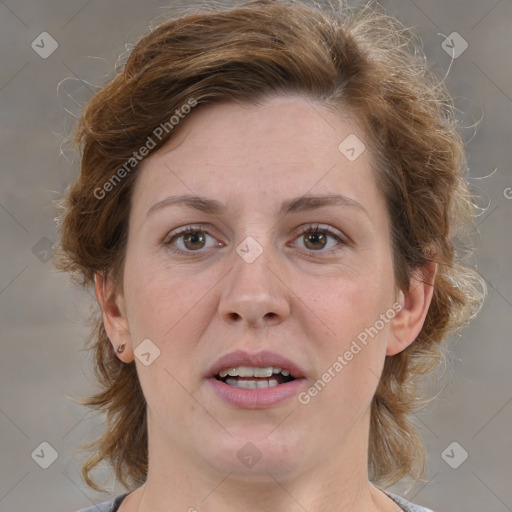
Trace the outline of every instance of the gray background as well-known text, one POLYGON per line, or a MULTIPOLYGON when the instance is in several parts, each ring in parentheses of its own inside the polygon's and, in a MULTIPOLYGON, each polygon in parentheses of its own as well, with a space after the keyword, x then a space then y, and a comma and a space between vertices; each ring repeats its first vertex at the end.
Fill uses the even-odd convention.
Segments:
MULTIPOLYGON (((72 452, 83 441, 93 439, 102 429, 102 420, 65 397, 83 395, 93 390, 89 356, 82 348, 87 329, 83 320, 91 305, 91 297, 70 287, 67 277, 56 273, 48 259, 57 236, 53 200, 58 199, 78 170, 78 158, 61 145, 83 103, 111 72, 126 43, 133 42, 155 17, 166 12, 164 1, 33 0, 0 0, 0 234, 0 308, 1 342, 0 375, 0 512, 38 510, 42 512, 71 511, 109 498, 87 489, 79 474, 80 458, 72 452), (58 49, 44 60, 30 45, 45 30, 58 42, 58 49), (47 441, 59 456, 46 470, 34 461, 49 461, 50 450, 39 445, 47 441)), ((451 376, 440 380, 441 396, 417 418, 430 453, 429 480, 406 493, 408 498, 440 512, 484 511, 497 512, 512 511, 512 409, 510 321, 512 314, 510 217, 512 205, 511 142, 512 96, 512 2, 508 0, 388 0, 381 5, 421 36, 428 60, 443 77, 452 61, 441 45, 447 35, 457 31, 470 45, 453 63, 446 82, 455 97, 468 146, 471 185, 480 197, 478 268, 489 286, 489 296, 477 320, 451 343, 451 376), (460 444, 447 452, 452 466, 460 462, 464 449, 470 456, 455 470, 440 455, 454 441, 460 444)), ((116 495, 124 490, 111 481, 110 492, 116 495)), ((407 482, 393 488, 399 492, 407 492, 407 482)))

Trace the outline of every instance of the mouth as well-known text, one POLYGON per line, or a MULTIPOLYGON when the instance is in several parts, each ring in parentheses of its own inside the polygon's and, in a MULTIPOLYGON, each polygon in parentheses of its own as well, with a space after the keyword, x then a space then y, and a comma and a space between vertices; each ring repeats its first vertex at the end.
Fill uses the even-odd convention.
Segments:
POLYGON ((209 370, 205 376, 218 397, 227 403, 238 408, 251 409, 265 408, 273 406, 296 394, 306 381, 306 374, 297 364, 281 355, 268 351, 251 354, 241 351, 236 351, 221 357, 209 370))
POLYGON ((295 380, 295 377, 290 374, 290 371, 279 367, 257 367, 240 366, 223 369, 213 377, 232 387, 247 389, 264 389, 280 385, 295 380))

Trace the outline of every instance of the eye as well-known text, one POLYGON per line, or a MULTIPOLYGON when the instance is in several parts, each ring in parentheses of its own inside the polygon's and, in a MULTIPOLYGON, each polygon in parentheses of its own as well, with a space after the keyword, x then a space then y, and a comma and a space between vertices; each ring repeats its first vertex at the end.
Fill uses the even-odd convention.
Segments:
MULTIPOLYGON (((221 241, 206 247, 207 238, 216 239, 209 235, 203 226, 187 226, 187 227, 171 233, 161 242, 173 252, 182 255, 189 255, 192 253, 200 253, 204 249, 222 246, 221 241)), ((302 237, 305 241, 305 245, 304 249, 311 253, 337 252, 333 247, 340 246, 345 246, 349 244, 341 235, 326 227, 321 228, 318 224, 302 227, 298 233, 298 241, 302 237), (333 244, 325 250, 329 237, 338 243, 333 244)))
MULTIPOLYGON (((176 232, 173 232, 168 235, 162 243, 170 249, 170 250, 178 254, 187 255, 194 252, 200 252, 200 250, 205 248, 206 241, 208 237, 214 239, 206 232, 202 226, 187 226, 187 227, 176 232), (181 241, 180 247, 176 247, 175 242, 179 242, 181 241)), ((221 243, 211 245, 213 246, 210 247, 222 245, 221 243)))
MULTIPOLYGON (((347 245, 347 241, 339 234, 328 228, 322 228, 318 225, 308 226, 301 229, 298 234, 299 235, 298 240, 304 239, 305 243, 305 249, 311 252, 322 252, 320 253, 329 252, 334 247, 338 245, 345 246, 347 245), (330 244, 332 245, 325 250, 329 238, 333 239, 339 243, 330 244)), ((333 249, 335 250, 330 252, 334 252, 338 249, 333 249)))

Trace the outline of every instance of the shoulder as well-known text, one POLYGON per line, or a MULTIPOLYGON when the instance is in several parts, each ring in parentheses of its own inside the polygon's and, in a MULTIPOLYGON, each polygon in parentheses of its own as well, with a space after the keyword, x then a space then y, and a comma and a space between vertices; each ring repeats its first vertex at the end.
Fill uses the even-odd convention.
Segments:
POLYGON ((384 491, 387 496, 388 496, 399 505, 404 512, 433 512, 432 510, 415 504, 410 502, 403 498, 397 495, 391 493, 387 491, 384 491))
POLYGON ((98 504, 94 505, 90 507, 79 510, 78 512, 116 512, 124 498, 126 497, 128 493, 126 493, 117 496, 111 500, 98 504))

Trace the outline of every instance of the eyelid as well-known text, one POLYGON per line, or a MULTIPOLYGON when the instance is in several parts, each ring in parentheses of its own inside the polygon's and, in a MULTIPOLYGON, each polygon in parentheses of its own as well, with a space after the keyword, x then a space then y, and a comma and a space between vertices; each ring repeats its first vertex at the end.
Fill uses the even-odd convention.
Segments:
POLYGON ((331 226, 317 223, 313 223, 298 227, 295 233, 297 235, 301 235, 308 232, 323 232, 338 239, 344 243, 348 244, 350 242, 349 237, 340 231, 333 228, 331 226))
POLYGON ((204 232, 209 234, 206 226, 199 224, 190 224, 168 232, 162 240, 162 244, 167 244, 174 238, 181 235, 185 234, 189 232, 204 232))

